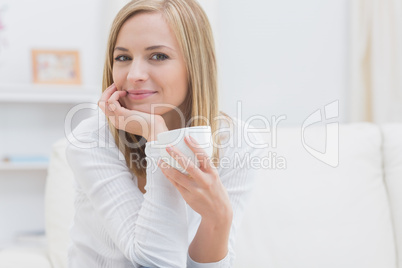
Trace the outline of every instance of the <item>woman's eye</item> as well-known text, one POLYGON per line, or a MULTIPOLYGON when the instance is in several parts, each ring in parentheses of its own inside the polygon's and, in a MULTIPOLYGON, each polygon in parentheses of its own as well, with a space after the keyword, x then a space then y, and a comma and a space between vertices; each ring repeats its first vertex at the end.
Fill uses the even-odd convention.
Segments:
POLYGON ((123 59, 128 58, 127 56, 119 56, 114 59, 117 61, 127 61, 123 59))
MULTIPOLYGON (((159 54, 154 54, 151 58, 154 60, 159 61, 163 61, 169 58, 168 56, 162 53, 157 53, 159 54)), ((121 56, 117 56, 115 59, 115 61, 122 62, 129 60, 130 60, 130 58, 126 56, 122 55, 121 56)))
POLYGON ((160 53, 156 54, 155 53, 152 57, 152 59, 154 59, 158 61, 162 61, 168 59, 169 57, 167 55, 160 53))

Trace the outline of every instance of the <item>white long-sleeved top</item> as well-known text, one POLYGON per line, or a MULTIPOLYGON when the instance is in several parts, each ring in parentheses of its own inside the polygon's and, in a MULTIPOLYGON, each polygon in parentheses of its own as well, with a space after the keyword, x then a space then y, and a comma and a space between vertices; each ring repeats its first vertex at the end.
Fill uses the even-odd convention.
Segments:
POLYGON ((66 156, 75 178, 75 216, 70 231, 71 243, 68 255, 69 268, 77 268, 108 267, 112 268, 141 267, 201 267, 205 268, 232 267, 235 256, 234 248, 236 235, 248 197, 252 189, 259 168, 250 166, 250 159, 264 156, 266 149, 256 149, 246 142, 250 140, 256 144, 263 144, 260 134, 252 133, 244 134, 244 122, 235 118, 232 129, 224 120, 220 124, 220 129, 226 136, 228 147, 221 149, 220 159, 227 158, 217 169, 221 180, 228 193, 233 211, 233 218, 229 236, 228 253, 222 260, 212 263, 197 263, 189 257, 188 248, 198 229, 202 217, 188 205, 177 190, 165 176, 157 165, 160 150, 154 147, 154 142, 146 142, 145 151, 147 164, 145 194, 139 190, 136 177, 127 166, 123 155, 115 143, 104 114, 100 110, 97 115, 82 121, 68 137, 70 142, 66 150, 66 156))

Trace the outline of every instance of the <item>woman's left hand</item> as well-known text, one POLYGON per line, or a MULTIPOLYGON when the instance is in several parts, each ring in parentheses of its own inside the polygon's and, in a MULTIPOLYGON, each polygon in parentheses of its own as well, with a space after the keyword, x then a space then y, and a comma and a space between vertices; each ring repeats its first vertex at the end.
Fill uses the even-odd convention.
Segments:
POLYGON ((198 143, 192 138, 188 136, 185 139, 186 144, 195 154, 200 163, 200 167, 198 167, 176 148, 172 146, 170 151, 166 148, 169 154, 187 171, 189 175, 184 174, 161 160, 157 163, 166 177, 177 189, 181 194, 183 198, 193 210, 200 214, 203 220, 210 221, 217 223, 231 223, 233 213, 228 194, 220 179, 218 172, 206 152, 201 148, 199 148, 198 143))

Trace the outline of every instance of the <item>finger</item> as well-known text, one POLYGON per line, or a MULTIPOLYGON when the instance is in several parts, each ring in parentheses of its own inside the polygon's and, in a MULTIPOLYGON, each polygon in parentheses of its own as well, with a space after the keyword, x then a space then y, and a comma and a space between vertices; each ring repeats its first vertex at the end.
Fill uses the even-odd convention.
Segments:
POLYGON ((200 148, 199 144, 194 138, 190 136, 186 136, 184 140, 189 148, 194 152, 197 158, 200 163, 200 169, 203 170, 207 171, 215 168, 210 158, 204 149, 200 148))
POLYGON ((188 192, 189 192, 189 191, 175 181, 170 178, 171 177, 166 176, 166 177, 173 185, 180 193, 182 196, 188 192))
POLYGON ((171 166, 167 163, 159 159, 158 163, 157 163, 161 170, 164 174, 175 186, 179 191, 179 188, 184 188, 181 190, 185 190, 188 191, 193 187, 192 182, 189 177, 179 171, 171 166))
POLYGON ((121 108, 121 106, 118 100, 119 100, 119 98, 126 95, 128 93, 125 91, 116 91, 112 93, 110 97, 107 101, 107 107, 109 111, 113 112, 117 112, 117 110, 121 108))
POLYGON ((125 91, 115 91, 106 103, 105 113, 115 128, 125 130, 125 126, 126 124, 125 120, 126 116, 123 112, 125 110, 120 104, 118 100, 121 94, 122 95, 126 94, 125 91))
POLYGON ((166 150, 180 165, 183 169, 187 171, 192 178, 196 180, 203 177, 203 172, 188 158, 176 148, 173 146, 167 146, 166 150))
POLYGON ((98 105, 102 102, 105 103, 110 97, 117 89, 116 85, 114 83, 108 87, 102 94, 100 100, 99 98, 98 105))
POLYGON ((106 105, 107 100, 110 98, 111 94, 117 90, 117 88, 114 83, 106 89, 102 94, 101 97, 98 102, 98 105, 105 114, 108 115, 108 113, 106 105))

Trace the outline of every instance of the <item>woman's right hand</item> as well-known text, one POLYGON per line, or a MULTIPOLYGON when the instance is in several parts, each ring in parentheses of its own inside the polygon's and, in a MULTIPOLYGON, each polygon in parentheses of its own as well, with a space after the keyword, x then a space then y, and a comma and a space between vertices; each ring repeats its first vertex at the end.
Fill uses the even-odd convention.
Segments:
POLYGON ((134 110, 130 110, 122 106, 118 100, 128 93, 125 91, 118 91, 114 83, 106 89, 102 94, 100 100, 98 101, 98 105, 108 118, 115 128, 123 130, 130 133, 144 137, 148 142, 151 141, 156 140, 157 134, 168 131, 166 124, 162 116, 142 112, 134 110))

